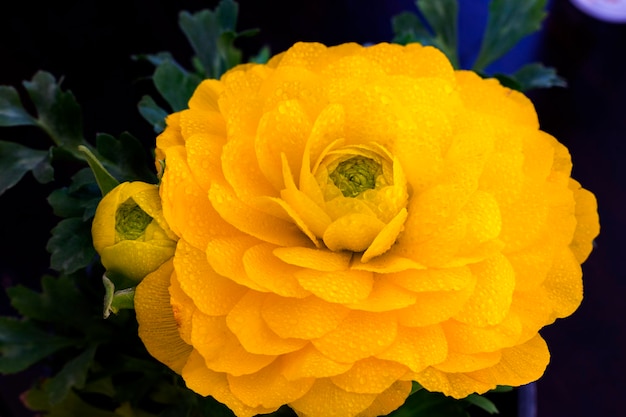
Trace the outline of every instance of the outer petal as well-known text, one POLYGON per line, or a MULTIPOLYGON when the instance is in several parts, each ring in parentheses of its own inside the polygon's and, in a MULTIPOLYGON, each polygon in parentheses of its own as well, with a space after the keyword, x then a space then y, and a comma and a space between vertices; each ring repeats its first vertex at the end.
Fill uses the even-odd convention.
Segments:
POLYGON ((151 355, 179 374, 182 370, 193 348, 183 341, 178 331, 178 325, 171 306, 168 289, 173 268, 172 261, 168 261, 148 276, 137 286, 134 299, 137 318, 139 325, 139 335, 151 355))

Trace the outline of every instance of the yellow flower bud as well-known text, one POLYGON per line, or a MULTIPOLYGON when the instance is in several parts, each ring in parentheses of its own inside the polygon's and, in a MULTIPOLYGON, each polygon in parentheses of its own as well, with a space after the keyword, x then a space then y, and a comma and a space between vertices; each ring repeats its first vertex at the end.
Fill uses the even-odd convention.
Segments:
POLYGON ((147 275, 173 256, 178 238, 170 229, 162 214, 161 203, 157 185, 140 182, 124 182, 105 195, 98 205, 92 227, 92 236, 94 247, 101 257, 101 261, 107 272, 107 276, 116 283, 116 287, 133 285, 139 282, 147 275))

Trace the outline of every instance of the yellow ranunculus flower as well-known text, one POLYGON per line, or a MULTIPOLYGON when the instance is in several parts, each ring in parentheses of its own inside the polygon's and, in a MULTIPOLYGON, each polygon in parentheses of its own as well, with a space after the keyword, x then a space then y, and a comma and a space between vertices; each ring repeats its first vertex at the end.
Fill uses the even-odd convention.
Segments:
POLYGON ((240 417, 266 413, 288 403, 300 416, 376 416, 391 412, 403 403, 415 380, 428 389, 459 398, 500 385, 520 386, 540 378, 550 358, 539 329, 574 312, 582 298, 581 263, 587 258, 599 229, 595 197, 570 178, 571 164, 567 149, 539 127, 535 110, 527 97, 468 71, 455 71, 442 53, 430 46, 381 44, 366 47, 351 43, 330 47, 315 43, 298 43, 265 65, 247 64, 232 69, 219 80, 204 80, 190 100, 188 109, 168 116, 166 130, 157 138, 157 159, 167 161, 160 188, 165 219, 179 238, 174 257, 138 285, 135 300, 140 336, 151 354, 181 374, 190 389, 223 402, 240 417))
POLYGON ((119 287, 135 285, 147 275, 155 270, 174 255, 177 237, 170 229, 163 216, 158 188, 156 185, 137 181, 122 183, 105 195, 99 203, 92 225, 92 235, 94 247, 101 257, 101 261, 107 272, 107 276, 119 287))

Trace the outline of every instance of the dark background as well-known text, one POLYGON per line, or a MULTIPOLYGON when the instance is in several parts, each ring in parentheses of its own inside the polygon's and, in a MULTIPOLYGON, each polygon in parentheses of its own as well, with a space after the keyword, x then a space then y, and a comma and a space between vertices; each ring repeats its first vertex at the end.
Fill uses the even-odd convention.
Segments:
MULTIPOLYGON (((584 266, 585 299, 574 315, 542 330, 553 356, 544 377, 538 382, 538 417, 626 416, 622 398, 626 389, 626 330, 624 325, 626 297, 626 188, 626 25, 606 23, 585 15, 566 0, 553 0, 542 29, 489 69, 510 72, 527 62, 538 60, 555 68, 569 83, 568 89, 556 88, 530 92, 544 130, 552 134, 569 148, 574 162, 573 176, 598 197, 602 229, 596 248, 584 266)), ((91 141, 99 131, 117 136, 126 129, 149 146, 154 140, 154 132, 135 110, 141 95, 151 92, 150 65, 132 60, 130 55, 170 50, 181 64, 188 67, 192 52, 177 24, 178 12, 214 8, 216 1, 159 1, 137 0, 31 2, 25 0, 13 3, 9 12, 5 2, 0 8, 0 84, 19 87, 41 68, 64 80, 62 86, 72 91, 82 106, 86 137, 91 141)), ((391 17, 403 10, 415 10, 412 0, 354 0, 278 1, 240 0, 239 30, 259 28, 261 34, 239 43, 247 57, 267 43, 275 54, 297 41, 320 41, 330 45, 348 41, 375 42, 392 40, 391 17)), ((55 220, 45 200, 51 186, 37 184, 28 173, 23 182, 0 197, 0 283, 3 288, 18 283, 36 287, 49 262, 45 244, 55 220)), ((487 0, 461 0, 461 30, 462 65, 470 64, 485 22, 487 0)), ((0 376, 0 417, 28 416, 19 407, 17 395, 28 387, 35 375, 0 376)), ((0 140, 19 140, 33 147, 46 148, 46 138, 31 128, 1 128, 0 140)), ((13 314, 3 290, 0 296, 0 314, 13 314)))

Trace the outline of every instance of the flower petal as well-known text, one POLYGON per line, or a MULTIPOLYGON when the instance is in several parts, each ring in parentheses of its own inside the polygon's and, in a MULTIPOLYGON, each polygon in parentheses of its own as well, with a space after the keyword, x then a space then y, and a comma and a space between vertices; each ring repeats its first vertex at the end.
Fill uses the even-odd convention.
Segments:
POLYGON ((300 349, 308 342, 302 339, 288 338, 281 338, 269 328, 261 316, 262 308, 266 297, 265 294, 250 291, 235 305, 226 317, 226 322, 228 327, 237 337, 246 351, 257 354, 270 355, 280 355, 300 349))
POLYGON ((358 311, 352 311, 336 328, 318 339, 312 341, 313 345, 322 353, 332 359, 339 362, 351 362, 369 357, 381 352, 394 342, 397 332, 397 325, 394 317, 383 313, 373 313, 358 311))
POLYGON ((181 239, 178 244, 176 254, 174 258, 174 264, 181 289, 192 299, 196 307, 206 315, 226 315, 230 310, 247 291, 248 289, 216 273, 207 260, 205 252, 197 249, 181 239))
POLYGON ((220 402, 226 405, 239 417, 253 417, 259 414, 271 413, 278 408, 251 407, 245 404, 234 395, 231 390, 227 379, 226 374, 213 371, 207 368, 201 355, 195 349, 190 356, 188 363, 182 371, 182 375, 188 388, 204 396, 211 396, 220 402))
POLYGON ((388 389, 403 375, 407 372, 407 367, 396 362, 388 361, 375 358, 366 358, 355 362, 347 372, 330 378, 333 383, 342 389, 349 392, 364 393, 374 393, 378 394, 388 389))
POLYGON ((384 359, 397 362, 406 366, 413 372, 418 372, 429 366, 442 362, 447 356, 448 351, 447 342, 444 332, 439 325, 433 325, 424 327, 407 327, 399 326, 396 338, 388 348, 376 355, 377 358, 384 359))
POLYGON ((296 272, 296 277, 301 286, 315 295, 329 302, 336 303, 355 303, 365 299, 371 292, 373 285, 373 273, 365 271, 335 271, 329 272, 303 269, 296 272))
POLYGON ((315 382, 315 378, 303 378, 296 380, 288 380, 281 374, 282 368, 281 363, 278 361, 253 374, 239 376, 227 375, 230 388, 234 395, 246 404, 253 407, 273 408, 290 402, 296 400, 306 394, 315 382))
POLYGON ((150 354, 176 372, 180 373, 184 366, 193 348, 183 341, 179 333, 176 319, 170 305, 170 297, 168 289, 173 268, 172 261, 168 261, 160 266, 157 270, 145 277, 143 281, 137 286, 134 299, 137 318, 139 325, 139 336, 148 350, 150 354))
POLYGON ((376 394, 370 394, 354 393, 348 392, 338 387, 326 378, 317 379, 307 394, 289 404, 297 414, 306 417, 315 417, 319 416, 330 417, 342 417, 355 416, 369 407, 376 398, 376 394))
POLYGON ((261 313, 263 318, 271 329, 281 337, 290 338, 312 339, 320 337, 332 330, 350 313, 348 309, 339 304, 329 303, 315 296, 311 296, 301 299, 289 298, 270 295, 266 299, 261 313))

